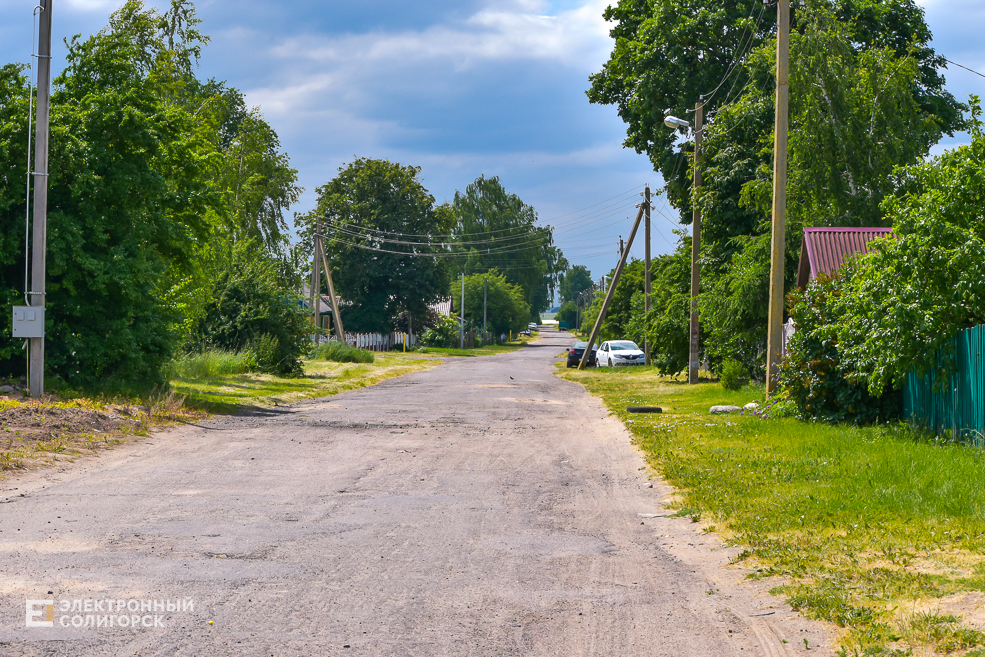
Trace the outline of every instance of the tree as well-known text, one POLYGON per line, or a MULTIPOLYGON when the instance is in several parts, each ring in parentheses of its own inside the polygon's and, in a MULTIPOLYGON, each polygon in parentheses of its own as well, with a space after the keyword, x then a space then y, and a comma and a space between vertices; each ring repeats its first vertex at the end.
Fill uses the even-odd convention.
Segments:
POLYGON ((959 331, 985 322, 985 132, 982 128, 979 100, 973 96, 971 106, 972 141, 924 163, 899 171, 903 194, 885 199, 885 214, 892 220, 894 238, 883 240, 875 252, 851 262, 844 270, 844 290, 832 314, 837 317, 836 328, 843 365, 849 374, 863 378, 874 395, 902 387, 910 371, 923 376, 938 366, 938 354, 944 355, 943 379, 953 370, 953 338, 959 331))
MULTIPOLYGON (((163 15, 135 0, 130 0, 110 16, 108 27, 90 38, 75 37, 68 42, 67 65, 52 87, 50 151, 46 369, 51 387, 128 392, 166 385, 163 366, 190 336, 212 298, 218 276, 231 254, 232 216, 216 166, 222 159, 224 121, 219 110, 225 100, 242 99, 230 90, 223 99, 212 98, 220 83, 201 84, 193 74, 207 37, 199 33, 193 6, 186 0, 173 0, 163 15)), ((0 247, 0 264, 8 303, 16 303, 23 276, 23 167, 26 157, 27 83, 16 65, 0 68, 0 175, 7 184, 0 185, 0 224, 6 240, 0 247)), ((0 348, 0 362, 8 372, 24 371, 19 341, 0 348)), ((267 251, 257 246, 251 258, 268 258, 267 251)), ((294 184, 292 169, 278 183, 294 184)))
POLYGON ((582 265, 575 265, 566 272, 560 286, 560 294, 562 302, 576 302, 580 294, 595 285, 588 268, 582 265))
POLYGON ((574 301, 568 301, 562 305, 555 317, 558 322, 564 324, 570 328, 575 328, 578 316, 578 308, 574 301))
POLYGON ((533 317, 546 309, 568 266, 568 262, 553 244, 553 229, 549 226, 536 226, 537 216, 534 208, 526 204, 516 195, 507 192, 497 177, 487 178, 481 176, 465 188, 465 193, 456 191, 452 206, 457 221, 452 239, 453 250, 461 255, 452 272, 478 273, 494 269, 503 273, 509 282, 522 288, 533 317))
MULTIPOLYGON (((675 136, 662 124, 666 112, 684 117, 702 99, 706 116, 713 116, 740 94, 760 83, 744 64, 747 54, 763 46, 775 32, 775 15, 756 0, 622 0, 606 9, 603 17, 613 24, 610 34, 616 45, 602 70, 592 75, 588 97, 591 103, 616 105, 627 128, 626 146, 648 156, 668 184, 668 195, 673 205, 682 211, 682 223, 690 223, 690 174, 680 160, 694 151, 691 142, 682 143, 680 153, 675 153, 675 136)), ((930 47, 931 35, 919 6, 912 0, 835 0, 829 5, 818 2, 792 9, 794 31, 800 30, 818 13, 829 13, 849 31, 849 40, 857 51, 888 49, 898 58, 912 56, 918 63, 919 75, 910 92, 923 113, 937 117, 940 129, 949 134, 961 127, 961 106, 944 88, 944 77, 938 72, 947 62, 930 47)), ((797 95, 791 86, 791 100, 797 95)))
POLYGON ((392 318, 405 311, 423 319, 430 303, 447 293, 450 282, 440 238, 450 233, 454 224, 454 214, 447 208, 434 206, 434 198, 424 187, 419 178, 420 168, 379 160, 360 158, 339 170, 338 176, 318 189, 317 210, 299 219, 309 236, 320 219, 326 236, 326 253, 337 293, 342 299, 343 323, 347 329, 359 332, 388 332, 392 318))
MULTIPOLYGON (((488 280, 488 289, 486 313, 488 323, 487 330, 494 335, 512 332, 517 333, 526 328, 530 315, 530 308, 527 302, 522 288, 508 282, 507 277, 494 269, 484 273, 465 276, 465 323, 478 331, 482 331, 484 286, 488 280)), ((452 296, 454 307, 461 308, 461 287, 453 284, 452 296)))
POLYGON ((644 312, 644 293, 638 289, 631 298, 631 317, 626 331, 633 335, 646 336, 653 364, 663 374, 675 375, 687 369, 689 357, 690 284, 691 264, 691 243, 689 235, 679 233, 679 243, 674 252, 651 260, 651 309, 648 314, 644 312))
POLYGON ((311 324, 297 294, 287 292, 272 261, 264 258, 256 258, 257 246, 246 240, 237 244, 225 269, 220 272, 216 281, 214 293, 192 335, 192 342, 187 346, 190 350, 216 348, 236 351, 249 350, 253 352, 261 371, 288 376, 303 375, 302 359, 309 349, 311 324))

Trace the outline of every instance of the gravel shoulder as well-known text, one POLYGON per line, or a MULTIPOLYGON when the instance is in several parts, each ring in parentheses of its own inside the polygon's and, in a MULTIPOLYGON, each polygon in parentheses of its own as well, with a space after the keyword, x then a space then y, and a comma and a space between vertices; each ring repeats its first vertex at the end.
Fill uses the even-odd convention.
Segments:
POLYGON ((622 655, 823 655, 829 640, 820 626, 803 620, 758 583, 743 582, 744 572, 725 567, 735 551, 721 548, 715 536, 663 508, 672 491, 648 471, 624 427, 579 385, 554 376, 553 359, 570 340, 565 334, 547 333, 520 351, 483 358, 447 358, 441 366, 313 402, 213 420, 158 434, 55 471, 28 473, 0 481, 0 653, 7 655, 622 655), (25 628, 25 599, 194 599, 193 611, 166 613, 162 628, 61 628, 25 628))

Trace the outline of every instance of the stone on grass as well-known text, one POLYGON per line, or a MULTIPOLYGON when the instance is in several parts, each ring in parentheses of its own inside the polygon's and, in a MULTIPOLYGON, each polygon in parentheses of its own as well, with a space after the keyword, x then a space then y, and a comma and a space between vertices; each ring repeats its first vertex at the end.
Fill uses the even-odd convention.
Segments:
POLYGON ((739 406, 731 405, 717 405, 711 407, 710 412, 712 414, 727 414, 733 412, 742 410, 739 406))
POLYGON ((760 406, 760 404, 756 402, 751 402, 743 406, 744 410, 748 410, 752 411, 757 410, 760 406))
POLYGON ((8 385, 2 385, 4 386, 0 386, 0 393, 9 393, 13 391, 15 387, 8 385))

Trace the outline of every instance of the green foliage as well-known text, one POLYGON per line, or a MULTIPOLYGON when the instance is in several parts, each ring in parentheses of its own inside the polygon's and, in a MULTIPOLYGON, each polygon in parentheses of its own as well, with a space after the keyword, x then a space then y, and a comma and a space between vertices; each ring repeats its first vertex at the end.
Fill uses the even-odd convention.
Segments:
MULTIPOLYGON (((648 155, 668 183, 669 202, 681 212, 681 223, 690 223, 693 203, 702 209, 701 345, 703 354, 714 366, 726 359, 740 360, 756 378, 762 378, 769 275, 775 58, 775 15, 756 3, 622 0, 604 14, 613 24, 614 50, 602 71, 592 76, 591 102, 617 105, 627 128, 626 145, 648 155), (715 118, 705 127, 702 158, 704 185, 695 196, 691 191, 693 145, 684 137, 682 142, 661 123, 666 112, 685 117, 697 98, 715 88, 735 61, 741 62, 718 92, 704 98, 704 114, 715 118)), ((910 0, 838 0, 793 8, 790 66, 790 112, 785 281, 791 287, 796 272, 803 225, 885 225, 881 201, 898 191, 893 167, 917 163, 941 135, 964 126, 960 105, 946 90, 939 72, 945 62, 929 47, 930 35, 919 6, 910 0)))
POLYGON ((895 239, 885 239, 875 252, 852 263, 846 274, 850 280, 834 311, 838 317, 837 332, 845 368, 864 379, 874 394, 903 385, 908 372, 915 369, 921 376, 937 366, 936 353, 944 354, 944 372, 953 371, 953 337, 961 330, 985 322, 985 132, 981 128, 978 98, 972 98, 972 142, 946 152, 930 161, 899 172, 905 193, 885 201, 886 215, 892 219, 895 239))
POLYGON ((372 363, 376 360, 373 352, 364 349, 360 349, 352 346, 347 343, 333 340, 329 342, 321 344, 309 353, 309 358, 313 360, 329 361, 343 363, 372 363))
MULTIPOLYGON (((484 282, 488 281, 487 320, 487 330, 494 335, 512 332, 516 333, 527 328, 531 315, 523 290, 520 286, 509 283, 506 276, 493 269, 484 274, 465 275, 465 323, 481 333, 482 328, 483 312, 484 282)), ((452 300, 455 308, 461 308, 461 282, 452 284, 452 300)))
POLYGON ((740 389, 748 382, 748 372, 744 364, 738 361, 729 359, 721 363, 719 374, 719 379, 722 386, 725 390, 735 391, 740 389))
POLYGON ((407 249, 380 242, 380 232, 422 236, 421 243, 430 244, 432 235, 442 236, 451 233, 455 218, 448 209, 434 206, 434 198, 424 187, 419 177, 420 168, 379 160, 359 158, 341 169, 334 179, 318 188, 318 205, 315 211, 299 219, 304 227, 302 237, 310 237, 319 222, 328 236, 325 243, 336 292, 342 299, 341 312, 345 329, 355 332, 389 332, 392 318, 405 311, 422 320, 428 314, 428 305, 447 292, 449 278, 444 259, 437 257, 417 257, 404 253, 388 253, 407 249))
MULTIPOLYGON (((193 72, 208 38, 200 33, 193 6, 185 0, 174 0, 163 14, 132 0, 111 15, 108 27, 90 38, 75 37, 67 42, 66 67, 53 84, 50 149, 46 367, 51 383, 83 390, 138 393, 166 385, 166 369, 174 354, 203 344, 184 344, 201 320, 231 241, 250 233, 234 227, 248 213, 261 225, 271 217, 260 211, 259 195, 237 181, 240 201, 253 203, 240 212, 223 185, 234 183, 217 173, 237 135, 232 119, 243 95, 218 83, 201 84, 193 72)), ((0 271, 3 277, 4 302, 17 304, 23 276, 23 169, 26 158, 27 83, 15 65, 0 68, 0 224, 0 271)), ((290 203, 296 171, 282 167, 265 193, 290 203)), ((22 372, 24 359, 19 340, 0 344, 0 368, 22 372)), ((255 189, 269 173, 252 166, 255 160, 248 147, 233 154, 255 189)), ((269 154, 277 135, 259 128, 262 119, 253 115, 262 137, 250 146, 269 154)), ((273 251, 258 248, 252 257, 268 258, 273 251)))
POLYGON ((249 242, 243 242, 234 249, 226 269, 220 272, 215 282, 211 301, 207 306, 201 320, 192 332, 192 345, 200 345, 203 349, 215 347, 230 350, 250 349, 254 354, 260 371, 298 377, 302 372, 302 358, 308 351, 311 326, 298 297, 285 291, 274 265, 268 260, 253 257, 255 247, 249 242))
POLYGON ((536 226, 537 216, 533 207, 526 204, 515 194, 507 192, 497 177, 487 178, 481 175, 462 192, 457 191, 451 206, 457 221, 454 232, 453 250, 467 255, 466 261, 454 264, 453 275, 464 271, 466 275, 493 270, 501 272, 508 282, 521 288, 531 312, 526 322, 547 308, 568 267, 568 263, 558 248, 553 245, 553 229, 549 226, 536 226))
POLYGON ((218 349, 209 349, 197 353, 187 354, 176 358, 168 367, 168 378, 197 379, 203 379, 240 374, 256 370, 256 357, 251 350, 233 351, 218 349))
POLYGON ((689 323, 691 260, 691 242, 689 237, 681 233, 677 249, 671 254, 659 256, 651 261, 651 309, 649 314, 644 312, 644 294, 639 289, 633 294, 630 320, 626 332, 631 335, 645 335, 651 354, 651 362, 663 374, 676 374, 687 369, 689 354, 689 323))
POLYGON ((459 322, 454 318, 447 316, 442 316, 434 326, 428 329, 421 335, 420 340, 421 344, 427 347, 451 348, 459 346, 459 322))
POLYGON ((578 310, 576 305, 573 301, 569 301, 562 305, 555 317, 556 320, 560 323, 564 323, 571 328, 575 328, 575 324, 577 320, 578 310))
POLYGON ((560 297, 562 302, 576 302, 579 295, 586 290, 592 287, 594 282, 588 269, 582 265, 575 265, 565 273, 560 286, 560 297))
POLYGON ((780 383, 788 398, 796 404, 801 417, 831 422, 846 421, 857 423, 869 423, 898 417, 903 409, 901 395, 888 392, 878 397, 870 394, 865 380, 846 371, 842 364, 842 357, 837 334, 838 306, 849 284, 840 278, 830 279, 822 276, 810 283, 804 292, 791 294, 791 313, 798 331, 788 341, 787 354, 780 368, 780 383))

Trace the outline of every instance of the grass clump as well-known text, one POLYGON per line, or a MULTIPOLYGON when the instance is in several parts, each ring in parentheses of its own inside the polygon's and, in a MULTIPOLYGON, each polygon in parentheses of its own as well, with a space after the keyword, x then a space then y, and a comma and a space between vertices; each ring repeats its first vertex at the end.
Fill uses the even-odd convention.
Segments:
POLYGON ((210 349, 198 353, 182 355, 171 363, 170 378, 194 379, 241 374, 254 370, 256 366, 256 358, 251 350, 235 351, 219 349, 210 349))
POLYGON ((761 385, 730 391, 712 382, 691 386, 665 378, 650 370, 615 373, 559 370, 561 375, 584 384, 624 420, 650 462, 680 494, 680 515, 697 516, 719 528, 729 542, 745 547, 742 558, 755 569, 751 577, 781 577, 775 590, 806 616, 829 621, 841 627, 842 655, 949 654, 985 647, 985 634, 962 615, 961 596, 980 596, 985 589, 985 456, 980 449, 933 440, 898 423, 862 427, 811 422, 743 413, 712 417, 708 408, 715 403, 741 405, 764 398, 761 385), (626 406, 661 405, 662 415, 629 417, 626 406), (904 613, 912 609, 930 609, 933 613, 904 613))
POLYGON ((720 381, 723 388, 730 391, 735 391, 740 389, 748 382, 748 373, 746 367, 740 362, 733 360, 726 360, 721 364, 720 381))
POLYGON ((355 363, 372 364, 375 360, 374 352, 354 347, 344 342, 336 341, 331 341, 320 345, 313 349, 309 354, 309 359, 314 360, 327 361, 341 363, 355 363))

